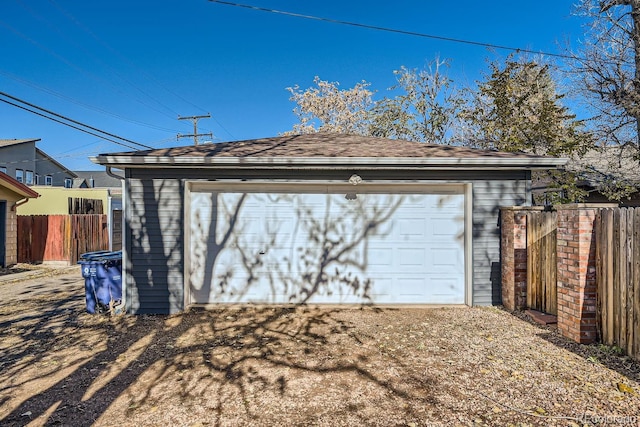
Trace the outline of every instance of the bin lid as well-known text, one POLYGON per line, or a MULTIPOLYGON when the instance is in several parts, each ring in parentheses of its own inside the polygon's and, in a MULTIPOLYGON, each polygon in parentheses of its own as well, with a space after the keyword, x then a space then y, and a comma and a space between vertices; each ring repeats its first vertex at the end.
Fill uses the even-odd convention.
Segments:
POLYGON ((84 253, 80 255, 80 259, 83 260, 90 260, 96 257, 99 257, 111 253, 111 251, 107 250, 103 250, 99 251, 96 251, 84 253))
POLYGON ((122 251, 97 251, 95 252, 87 253, 81 255, 81 259, 79 262, 83 261, 86 262, 101 262, 118 260, 122 260, 122 251))

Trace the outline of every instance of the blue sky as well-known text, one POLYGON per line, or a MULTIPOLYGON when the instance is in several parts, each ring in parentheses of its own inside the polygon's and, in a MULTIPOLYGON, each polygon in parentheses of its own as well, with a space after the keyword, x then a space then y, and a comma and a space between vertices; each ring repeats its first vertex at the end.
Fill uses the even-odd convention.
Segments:
MULTIPOLYGON (((192 124, 176 117, 210 113, 214 118, 199 121, 199 132, 213 132, 215 142, 275 136, 291 128, 296 120, 286 87, 298 84, 303 88, 311 86, 315 75, 347 88, 364 79, 381 95, 395 82, 393 71, 403 65, 412 68, 422 68, 437 55, 450 60, 449 74, 460 86, 474 83, 486 69, 486 60, 509 54, 504 51, 285 16, 215 3, 206 0, 154 1, 3 0, 0 4, 0 91, 116 135, 159 148, 193 143, 190 139, 175 140, 176 133, 192 133, 192 124)), ((398 0, 393 2, 349 1, 238 0, 238 3, 352 22, 547 52, 559 52, 566 39, 577 45, 582 34, 580 19, 571 15, 572 1, 505 2, 398 0)), ((42 118, 0 102, 0 138, 40 138, 39 147, 73 170, 101 169, 87 159, 92 154, 129 150, 42 118)))

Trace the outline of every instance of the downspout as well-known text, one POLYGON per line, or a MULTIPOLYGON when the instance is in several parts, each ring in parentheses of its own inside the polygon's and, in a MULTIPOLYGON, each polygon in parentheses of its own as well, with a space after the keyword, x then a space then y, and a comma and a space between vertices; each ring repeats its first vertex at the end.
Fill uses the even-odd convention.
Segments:
POLYGON ((106 172, 108 176, 118 179, 122 181, 124 180, 124 178, 112 172, 111 167, 112 166, 106 166, 106 172))
POLYGON ((11 211, 14 212, 16 212, 18 207, 28 202, 29 200, 29 198, 25 198, 18 201, 11 207, 11 211))

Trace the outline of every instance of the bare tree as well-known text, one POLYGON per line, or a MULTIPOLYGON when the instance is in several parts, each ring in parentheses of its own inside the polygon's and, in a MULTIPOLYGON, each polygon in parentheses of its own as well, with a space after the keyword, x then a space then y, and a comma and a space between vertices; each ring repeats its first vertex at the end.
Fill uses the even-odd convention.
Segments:
POLYGON ((357 134, 434 143, 447 143, 453 133, 452 131, 462 99, 446 72, 448 61, 437 58, 424 69, 410 69, 404 66, 394 71, 397 83, 388 90, 398 95, 385 97, 378 101, 373 101, 374 91, 369 90, 370 83, 363 80, 350 89, 339 89, 339 82, 328 82, 315 77, 313 86, 303 90, 297 85, 286 89, 291 93, 290 100, 298 104, 293 110, 299 120, 287 134, 301 134, 317 132, 329 132, 357 134))
POLYGON ((394 72, 398 83, 389 90, 402 90, 401 94, 393 98, 385 98, 375 104, 372 110, 371 135, 419 141, 430 143, 447 143, 450 139, 458 111, 462 104, 462 99, 447 74, 448 61, 436 57, 425 69, 409 69, 404 66, 394 72))
MULTIPOLYGON (((590 110, 592 116, 590 123, 597 140, 601 146, 617 146, 627 154, 632 147, 633 156, 636 160, 640 159, 639 135, 640 131, 640 0, 582 0, 576 5, 575 14, 587 19, 585 27, 585 36, 580 47, 571 53, 573 57, 569 71, 573 79, 575 90, 590 110)), ((637 185, 629 185, 628 181, 621 173, 620 162, 615 160, 622 155, 614 155, 608 162, 610 166, 603 172, 607 182, 607 193, 609 197, 618 200, 637 190, 637 185)))

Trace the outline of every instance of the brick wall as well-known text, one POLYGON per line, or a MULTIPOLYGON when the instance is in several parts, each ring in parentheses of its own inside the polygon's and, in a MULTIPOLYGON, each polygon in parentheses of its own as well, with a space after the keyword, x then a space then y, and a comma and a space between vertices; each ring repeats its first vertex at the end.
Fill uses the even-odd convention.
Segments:
POLYGON ((502 289, 502 303, 506 309, 512 311, 526 308, 527 280, 527 234, 526 215, 528 211, 538 211, 542 209, 538 207, 512 207, 501 209, 501 239, 502 289))
POLYGON ((566 205, 558 207, 557 254, 558 267, 557 274, 558 312, 558 328, 563 335, 579 343, 591 343, 597 340, 596 320, 596 278, 595 255, 595 219, 598 208, 581 205, 566 205))
MULTIPOLYGON (((595 220, 598 209, 615 207, 615 204, 570 204, 557 206, 557 261, 558 327, 563 336, 580 343, 591 343, 597 340, 596 319, 596 299, 595 220)), ((501 208, 501 232, 502 292, 503 304, 505 308, 512 311, 526 308, 527 278, 527 229, 526 213, 537 208, 501 208)))

